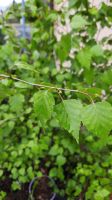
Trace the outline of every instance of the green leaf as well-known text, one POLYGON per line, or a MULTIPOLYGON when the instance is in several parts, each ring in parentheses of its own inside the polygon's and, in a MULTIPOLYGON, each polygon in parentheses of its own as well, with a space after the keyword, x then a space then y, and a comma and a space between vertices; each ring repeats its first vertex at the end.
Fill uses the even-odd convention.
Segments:
POLYGON ((106 198, 104 197, 108 197, 109 198, 110 191, 106 190, 108 189, 102 188, 98 190, 95 194, 95 200, 99 200, 103 199, 102 200, 106 198))
POLYGON ((57 162, 58 166, 61 166, 65 164, 66 162, 66 158, 62 155, 58 155, 56 160, 56 164, 57 162))
POLYGON ((11 94, 11 90, 9 89, 5 86, 1 84, 0 85, 0 102, 5 98, 9 96, 11 94))
POLYGON ((60 149, 58 145, 56 144, 52 147, 51 148, 49 152, 50 155, 55 156, 60 153, 59 150, 60 149))
POLYGON ((87 24, 86 18, 85 20, 84 17, 80 15, 76 15, 72 18, 71 23, 71 25, 73 29, 81 29, 86 26, 84 25, 88 25, 87 24))
POLYGON ((75 153, 76 145, 76 144, 72 142, 72 138, 70 138, 66 137, 62 139, 61 142, 64 148, 68 150, 71 154, 74 154, 75 153))
POLYGON ((50 92, 46 91, 39 91, 39 92, 34 94, 34 99, 33 97, 34 105, 34 109, 37 116, 41 122, 42 123, 46 123, 51 117, 53 110, 54 104, 55 106, 55 101, 53 96, 50 92))
POLYGON ((33 70, 33 66, 28 64, 29 63, 23 62, 15 62, 15 64, 14 64, 19 70, 22 69, 28 70, 38 73, 38 71, 34 69, 33 70))
POLYGON ((33 179, 34 177, 34 172, 32 167, 30 166, 27 170, 28 175, 30 179, 33 179))
POLYGON ((3 170, 0 169, 0 177, 4 176, 3 175, 3 170))
POLYGON ((49 171, 49 176, 52 177, 57 177, 58 172, 57 168, 51 168, 50 173, 49 171))
POLYGON ((77 56, 77 60, 78 60, 82 67, 89 69, 91 65, 92 57, 92 56, 91 52, 89 48, 85 48, 83 49, 79 52, 77 56))
POLYGON ((69 7, 73 7, 78 1, 79 0, 69 0, 69 7))
POLYGON ((101 82, 103 82, 109 85, 112 85, 112 69, 108 69, 110 70, 106 70, 102 75, 101 73, 100 78, 101 82))
POLYGON ((63 148, 62 147, 58 147, 60 146, 56 144, 54 145, 53 145, 49 151, 49 155, 54 156, 58 155, 59 154, 63 154, 63 148))
POLYGON ((15 87, 18 88, 26 89, 27 88, 31 88, 31 85, 26 84, 21 82, 14 82, 15 87))
POLYGON ((101 46, 102 45, 96 44, 98 45, 94 45, 91 49, 91 52, 93 57, 98 57, 103 56, 103 50, 101 46))
POLYGON ((82 90, 92 96, 92 98, 97 98, 95 97, 101 96, 102 90, 101 88, 91 87, 89 88, 85 88, 85 90, 82 90))
POLYGON ((18 177, 18 170, 15 168, 14 167, 11 171, 11 172, 13 179, 17 179, 18 177))
POLYGON ((21 188, 21 186, 19 182, 15 181, 16 182, 13 182, 11 186, 14 191, 22 189, 21 188))
POLYGON ((80 101, 76 100, 72 100, 74 99, 70 100, 64 100, 63 102, 56 106, 56 109, 57 117, 59 121, 61 127, 67 130, 68 130, 68 132, 72 134, 72 135, 76 140, 78 143, 79 139, 79 132, 81 120, 82 105, 80 101))
POLYGON ((10 103, 9 101, 10 105, 10 110, 17 113, 21 112, 23 108, 23 104, 25 100, 23 95, 21 94, 15 94, 14 96, 10 97, 10 103))
POLYGON ((62 0, 55 0, 56 5, 57 4, 61 3, 62 0))
POLYGON ((82 116, 82 120, 83 124, 87 127, 88 130, 94 132, 94 133, 99 135, 108 133, 112 128, 112 106, 107 102, 98 102, 98 103, 86 106, 83 110, 82 116))
POLYGON ((95 15, 95 17, 98 13, 98 9, 95 7, 91 7, 93 8, 89 8, 89 12, 91 15, 95 15))
POLYGON ((51 13, 51 11, 47 18, 49 20, 55 21, 57 18, 57 13, 51 13))
POLYGON ((71 47, 71 36, 72 35, 68 34, 64 36, 63 36, 60 42, 58 42, 55 46, 56 53, 58 57, 61 61, 62 62, 66 60, 69 54, 71 47))
POLYGON ((18 172, 19 174, 20 175, 24 176, 25 174, 25 168, 20 168, 18 172))

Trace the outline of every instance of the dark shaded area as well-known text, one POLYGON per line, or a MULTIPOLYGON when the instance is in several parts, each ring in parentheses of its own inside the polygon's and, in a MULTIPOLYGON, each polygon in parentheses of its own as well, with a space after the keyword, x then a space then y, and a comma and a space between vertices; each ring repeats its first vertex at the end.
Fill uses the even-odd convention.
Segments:
POLYGON ((2 181, 0 181, 0 190, 1 190, 7 193, 7 195, 6 200, 28 200, 28 194, 29 196, 28 192, 28 188, 29 184, 24 184, 19 192, 19 190, 18 190, 14 192, 11 190, 11 188, 12 180, 9 178, 6 179, 2 181))
POLYGON ((1 29, 0 30, 0 45, 3 45, 5 43, 4 36, 1 29))
MULTIPOLYGON (((1 190, 7 193, 7 196, 5 200, 29 200, 29 193, 28 189, 29 187, 29 183, 23 185, 21 189, 22 190, 12 191, 11 188, 12 180, 9 178, 6 179, 1 181, 0 182, 0 190, 1 190)), ((34 196, 35 200, 50 200, 50 199, 52 196, 52 190, 49 185, 47 180, 44 178, 43 178, 39 181, 37 189, 36 187, 34 191, 34 196)), ((65 199, 67 198, 61 197, 58 195, 57 194, 54 200, 67 200, 65 199)))
POLYGON ((51 199, 52 195, 52 190, 49 184, 49 180, 45 177, 41 179, 36 183, 35 189, 34 187, 34 192, 33 192, 35 200, 43 200, 41 199, 47 200, 51 199))

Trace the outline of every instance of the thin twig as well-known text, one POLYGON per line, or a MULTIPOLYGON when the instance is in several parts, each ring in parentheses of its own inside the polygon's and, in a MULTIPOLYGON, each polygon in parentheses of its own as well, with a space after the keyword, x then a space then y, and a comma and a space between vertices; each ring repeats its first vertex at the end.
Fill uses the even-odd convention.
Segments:
POLYGON ((10 76, 8 75, 0 74, 0 77, 5 78, 9 78, 13 80, 21 82, 29 85, 43 88, 47 88, 56 90, 61 91, 66 91, 79 93, 87 96, 90 100, 93 105, 94 103, 94 102, 92 98, 88 93, 78 90, 71 89, 67 88, 62 88, 54 86, 50 86, 42 84, 39 84, 33 83, 23 80, 11 75, 10 76))
POLYGON ((57 92, 59 96, 63 103, 64 98, 63 100, 63 97, 61 95, 61 91, 57 90, 57 92))

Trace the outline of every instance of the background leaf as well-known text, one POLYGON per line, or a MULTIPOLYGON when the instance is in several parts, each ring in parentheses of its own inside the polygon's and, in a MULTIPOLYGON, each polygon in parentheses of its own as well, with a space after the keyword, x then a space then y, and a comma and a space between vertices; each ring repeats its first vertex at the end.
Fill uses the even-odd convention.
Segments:
POLYGON ((15 95, 10 97, 10 110, 14 112, 19 113, 21 112, 23 108, 23 104, 25 100, 23 95, 21 94, 15 94, 15 95))
POLYGON ((80 51, 79 52, 77 56, 77 60, 78 60, 82 67, 89 69, 91 65, 92 56, 91 52, 89 48, 85 48, 80 51))
POLYGON ((55 45, 56 53, 58 57, 61 61, 62 62, 66 60, 69 54, 71 47, 71 36, 72 35, 68 34, 66 35, 65 35, 62 37, 60 42, 59 42, 55 45))
POLYGON ((0 85, 0 102, 5 98, 9 96, 11 94, 11 90, 3 85, 1 83, 0 85))
POLYGON ((28 70, 31 71, 38 73, 38 71, 34 69, 33 70, 33 66, 28 64, 29 63, 21 62, 17 61, 19 62, 15 62, 14 64, 19 70, 22 69, 28 70))
POLYGON ((109 85, 112 85, 112 69, 110 69, 106 70, 103 74, 101 74, 99 78, 100 78, 100 81, 105 83, 109 85))
POLYGON ((98 45, 94 45, 91 49, 91 52, 93 57, 99 57, 105 55, 103 54, 103 50, 101 46, 102 45, 96 44, 98 45))
POLYGON ((87 22, 85 18, 84 20, 84 17, 80 15, 76 15, 72 18, 71 23, 71 25, 73 29, 80 29, 84 27, 86 24, 87 26, 87 22))

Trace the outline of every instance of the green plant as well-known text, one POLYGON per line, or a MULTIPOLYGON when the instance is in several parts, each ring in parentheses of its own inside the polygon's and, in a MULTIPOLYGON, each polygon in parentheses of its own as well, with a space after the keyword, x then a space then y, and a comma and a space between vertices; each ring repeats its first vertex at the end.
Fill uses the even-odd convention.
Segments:
POLYGON ((6 194, 5 192, 1 191, 0 192, 0 200, 5 200, 6 194))
POLYGON ((71 0, 69 7, 64 13, 51 10, 47 6, 40 7, 36 5, 39 2, 33 1, 26 5, 26 9, 30 10, 26 15, 27 20, 31 19, 32 27, 32 37, 31 41, 15 38, 14 33, 3 24, 2 33, 7 35, 5 44, 0 46, 0 136, 0 150, 1 154, 0 163, 0 174, 1 180, 7 178, 4 172, 9 171, 9 176, 12 180, 12 190, 21 189, 21 185, 32 180, 36 176, 40 176, 44 173, 54 178, 57 182, 59 188, 58 192, 72 200, 83 195, 87 200, 91 199, 98 200, 108 199, 111 192, 111 183, 112 179, 111 164, 112 161, 111 156, 112 134, 111 136, 112 124, 111 71, 111 51, 102 49, 105 42, 112 43, 106 38, 99 43, 95 41, 94 36, 97 30, 96 24, 100 21, 102 27, 106 25, 109 27, 112 19, 110 7, 103 3, 101 8, 98 10, 89 6, 87 1, 75 2, 71 0), (54 35, 54 25, 58 16, 64 25, 68 16, 72 28, 70 32, 62 35, 59 42, 54 35), (56 60, 60 61, 59 69, 56 68, 56 60), (76 10, 76 14, 70 14, 71 8, 76 10), (71 67, 68 67, 69 63, 71 63, 71 67))

